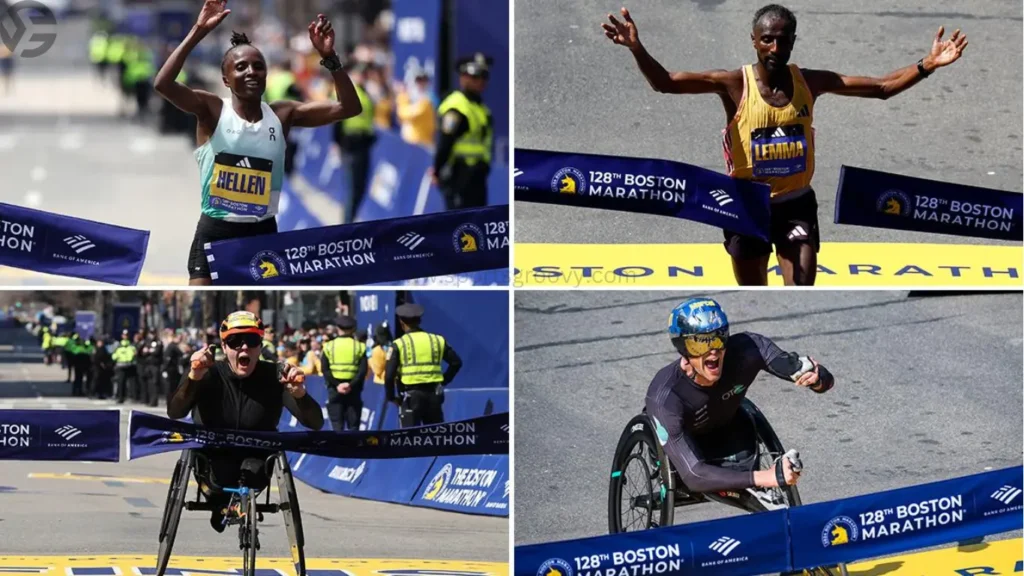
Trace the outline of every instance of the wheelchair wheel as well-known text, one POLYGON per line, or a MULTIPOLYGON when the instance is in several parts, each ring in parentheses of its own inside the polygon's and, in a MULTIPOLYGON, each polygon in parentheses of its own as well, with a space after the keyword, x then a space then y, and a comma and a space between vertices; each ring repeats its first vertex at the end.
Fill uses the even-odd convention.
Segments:
POLYGON ((280 506, 288 536, 293 563, 297 576, 306 576, 304 553, 304 538, 299 505, 293 475, 285 454, 281 453, 278 457, 275 473, 279 490, 280 506))
MULTIPOLYGON (((786 450, 763 414, 749 399, 745 398, 741 404, 741 408, 751 419, 754 426, 757 439, 758 469, 763 470, 773 469, 775 461, 784 454, 786 450)), ((772 504, 776 507, 790 507, 799 506, 802 502, 796 485, 779 488, 758 488, 754 489, 761 493, 762 499, 772 504)))
POLYGON ((609 487, 609 533, 616 533, 643 530, 672 525, 674 518, 674 490, 671 468, 657 440, 652 421, 648 416, 641 414, 630 420, 620 437, 614 457, 609 487), (629 515, 629 523, 624 519, 624 515, 629 515))
POLYGON ((243 551, 243 576, 254 576, 256 568, 256 554, 258 546, 258 516, 257 505, 258 493, 253 490, 248 490, 244 504, 243 505, 245 510, 245 519, 240 529, 244 532, 241 535, 242 543, 241 547, 243 551))
POLYGON ((159 536, 159 547, 157 559, 156 576, 163 576, 169 562, 181 514, 184 507, 188 485, 193 466, 192 452, 188 450, 184 450, 175 466, 170 484, 163 514, 159 536))

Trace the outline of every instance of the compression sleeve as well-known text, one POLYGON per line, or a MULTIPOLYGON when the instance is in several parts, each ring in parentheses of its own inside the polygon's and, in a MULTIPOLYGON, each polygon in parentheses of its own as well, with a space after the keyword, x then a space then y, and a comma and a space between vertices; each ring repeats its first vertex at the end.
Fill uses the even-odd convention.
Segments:
POLYGON ((753 471, 747 472, 727 469, 706 463, 699 457, 695 446, 684 430, 683 423, 683 406, 677 397, 671 393, 670 388, 666 386, 659 389, 654 397, 648 396, 646 400, 647 413, 656 419, 655 425, 663 427, 667 436, 664 449, 670 461, 675 467, 687 489, 696 492, 711 492, 723 490, 741 490, 755 486, 753 471))
MULTIPOLYGON (((765 363, 765 371, 781 379, 792 381, 792 376, 799 372, 802 367, 801 355, 794 352, 784 352, 768 338, 757 334, 747 333, 758 344, 758 348, 765 363)), ((819 383, 810 389, 819 394, 826 392, 834 386, 834 377, 822 364, 818 365, 819 383)))
POLYGON ((282 402, 286 409, 304 426, 314 431, 320 431, 323 427, 324 421, 322 411, 320 405, 312 397, 308 392, 300 398, 296 399, 286 389, 282 389, 282 402))

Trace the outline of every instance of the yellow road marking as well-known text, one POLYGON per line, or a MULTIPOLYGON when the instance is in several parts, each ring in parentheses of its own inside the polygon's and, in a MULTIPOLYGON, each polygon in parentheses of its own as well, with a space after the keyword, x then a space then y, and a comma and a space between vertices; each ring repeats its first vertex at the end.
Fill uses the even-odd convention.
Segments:
MULTIPOLYGON (((537 244, 515 243, 515 286, 581 286, 604 287, 675 286, 735 286, 731 261, 721 244, 537 244)), ((819 252, 816 286, 877 286, 900 287, 939 286, 954 288, 977 287, 1023 287, 1024 248, 1013 246, 877 243, 825 243, 819 252)), ((781 276, 774 270, 769 273, 769 285, 783 285, 781 276)), ((769 265, 777 266, 773 255, 769 265)))
MULTIPOLYGON (((153 555, 101 555, 87 554, 74 556, 0 556, 0 574, 45 574, 49 576, 77 576, 74 569, 91 569, 92 576, 131 576, 141 574, 152 574, 157 558, 153 555)), ((381 571, 403 572, 431 570, 433 576, 444 576, 458 571, 459 576, 509 576, 509 563, 449 560, 325 558, 306 558, 306 568, 314 570, 338 570, 337 576, 344 576, 342 570, 353 576, 380 576, 381 571)), ((242 571, 241 557, 202 557, 172 556, 168 569, 216 571, 242 571)), ((294 575, 294 568, 291 559, 257 557, 257 569, 279 570, 282 575, 294 575)))
MULTIPOLYGON (((156 484, 169 485, 170 478, 163 479, 152 477, 139 477, 105 476, 77 474, 68 472, 69 473, 29 473, 27 478, 34 479, 47 479, 70 480, 129 483, 136 484, 156 484)), ((192 487, 197 485, 194 479, 190 479, 189 484, 192 487)), ((277 492, 277 486, 271 483, 270 489, 277 492)))
POLYGON ((1024 538, 988 542, 971 546, 950 548, 891 557, 848 565, 849 576, 870 576, 874 575, 899 576, 962 576, 988 574, 1011 575, 1023 571, 1019 568, 1024 560, 1024 538))

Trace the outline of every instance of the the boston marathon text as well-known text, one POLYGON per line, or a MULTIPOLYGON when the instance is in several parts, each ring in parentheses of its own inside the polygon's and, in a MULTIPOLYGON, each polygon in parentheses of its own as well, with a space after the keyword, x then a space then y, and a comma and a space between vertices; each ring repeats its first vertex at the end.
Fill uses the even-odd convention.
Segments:
POLYGON ((18 251, 31 252, 34 246, 35 227, 5 220, 0 220, 0 247, 5 249, 18 251))
POLYGON ((648 200, 683 204, 685 200, 686 180, 677 178, 666 177, 651 175, 639 175, 591 171, 587 195, 594 196, 638 200, 648 200))
POLYGON ((291 274, 304 274, 340 268, 347 268, 367 265, 376 263, 373 251, 373 238, 354 238, 356 239, 341 240, 311 245, 295 247, 286 249, 286 256, 291 274))
POLYGON ((671 544, 629 550, 574 558, 579 576, 646 576, 654 574, 677 573, 681 571, 683 563, 679 544, 671 544))

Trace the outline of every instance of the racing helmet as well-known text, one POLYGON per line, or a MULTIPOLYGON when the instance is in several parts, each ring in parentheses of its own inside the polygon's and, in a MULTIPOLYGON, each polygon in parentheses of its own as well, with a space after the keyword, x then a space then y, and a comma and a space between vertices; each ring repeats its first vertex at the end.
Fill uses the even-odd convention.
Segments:
POLYGON ((721 307, 714 299, 706 298, 689 298, 676 306, 670 314, 669 333, 671 341, 680 354, 687 357, 699 357, 715 349, 724 349, 729 336, 729 324, 727 316, 721 307))
POLYGON ((263 337, 265 333, 265 326, 259 317, 252 313, 247 311, 238 311, 230 314, 227 317, 221 324, 219 333, 221 341, 233 334, 253 333, 263 337))

